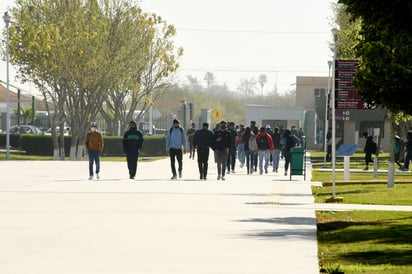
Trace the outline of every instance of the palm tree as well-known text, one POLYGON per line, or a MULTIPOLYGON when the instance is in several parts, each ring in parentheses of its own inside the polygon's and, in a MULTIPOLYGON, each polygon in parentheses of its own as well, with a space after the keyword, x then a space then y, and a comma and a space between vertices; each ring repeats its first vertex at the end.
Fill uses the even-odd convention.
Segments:
POLYGON ((260 85, 261 89, 261 96, 263 96, 263 88, 267 82, 268 79, 266 75, 264 74, 262 74, 258 76, 258 81, 260 85))

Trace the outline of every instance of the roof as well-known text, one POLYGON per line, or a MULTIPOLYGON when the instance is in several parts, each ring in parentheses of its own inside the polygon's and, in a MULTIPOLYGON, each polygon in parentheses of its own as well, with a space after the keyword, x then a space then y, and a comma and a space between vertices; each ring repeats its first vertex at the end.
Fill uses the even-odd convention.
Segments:
MULTIPOLYGON (((4 85, 0 84, 0 103, 8 102, 7 101, 7 89, 4 85)), ((10 89, 9 100, 10 103, 16 103, 18 102, 17 98, 17 94, 18 93, 14 92, 10 89)), ((20 94, 20 102, 30 102, 32 101, 32 97, 31 95, 29 96, 22 94, 20 94)))

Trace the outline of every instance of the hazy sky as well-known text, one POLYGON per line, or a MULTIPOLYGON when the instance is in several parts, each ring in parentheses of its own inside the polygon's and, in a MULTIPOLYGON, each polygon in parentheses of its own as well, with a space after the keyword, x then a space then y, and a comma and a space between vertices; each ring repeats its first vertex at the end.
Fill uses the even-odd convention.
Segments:
MULTIPOLYGON (((250 79, 261 74, 267 74, 268 82, 264 88, 265 92, 272 90, 276 84, 280 93, 292 89, 297 76, 328 76, 328 70, 327 61, 333 56, 327 44, 331 39, 332 0, 253 0, 140 0, 143 10, 160 15, 165 20, 177 28, 176 45, 184 48, 184 55, 180 61, 181 65, 176 78, 181 82, 187 82, 187 74, 197 77, 200 82, 204 83, 203 79, 206 72, 213 72, 218 84, 226 84, 232 89, 236 89, 239 85, 241 79, 250 79)), ((1 0, 1 14, 14 4, 14 0, 1 0)), ((6 65, 2 59, 0 66, 0 79, 6 82, 6 65)), ((10 83, 18 84, 14 78, 14 71, 11 67, 10 76, 10 83)), ((0 28, 4 28, 3 21, 0 28)))

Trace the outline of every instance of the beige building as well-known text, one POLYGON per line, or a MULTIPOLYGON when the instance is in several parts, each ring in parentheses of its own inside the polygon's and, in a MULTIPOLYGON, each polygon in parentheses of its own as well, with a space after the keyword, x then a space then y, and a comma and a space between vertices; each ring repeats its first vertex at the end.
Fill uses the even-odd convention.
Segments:
MULTIPOLYGON (((321 77, 299 76, 296 79, 296 106, 305 108, 306 114, 304 123, 304 129, 307 141, 307 145, 308 149, 323 149, 323 138, 317 138, 321 132, 324 137, 325 129, 325 114, 328 85, 328 77, 321 77)), ((340 109, 336 111, 336 132, 337 144, 359 144, 359 149, 363 149, 365 142, 363 135, 364 133, 375 136, 383 121, 385 121, 384 124, 383 132, 380 132, 382 149, 388 152, 390 145, 389 139, 391 127, 390 122, 385 118, 386 114, 386 110, 379 108, 375 109, 340 109)))

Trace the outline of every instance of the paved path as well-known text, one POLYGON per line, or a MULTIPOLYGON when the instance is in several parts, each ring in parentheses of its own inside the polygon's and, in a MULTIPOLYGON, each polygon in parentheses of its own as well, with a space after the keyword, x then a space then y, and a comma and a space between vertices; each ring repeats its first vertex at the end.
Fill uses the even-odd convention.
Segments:
POLYGON ((238 274, 287 273, 313 274, 318 272, 315 210, 321 207, 314 204, 310 188, 310 164, 305 182, 302 176, 293 176, 291 181, 283 173, 283 168, 277 173, 246 175, 245 169, 238 168, 236 173, 227 175, 225 181, 216 181, 216 167, 211 156, 208 181, 199 180, 195 161, 185 155, 183 178, 172 182, 168 159, 147 163, 139 162, 137 180, 129 180, 125 162, 102 162, 101 180, 88 181, 88 163, 84 161, 0 161, 0 274, 23 274, 98 273, 191 274, 234 273, 238 274))

